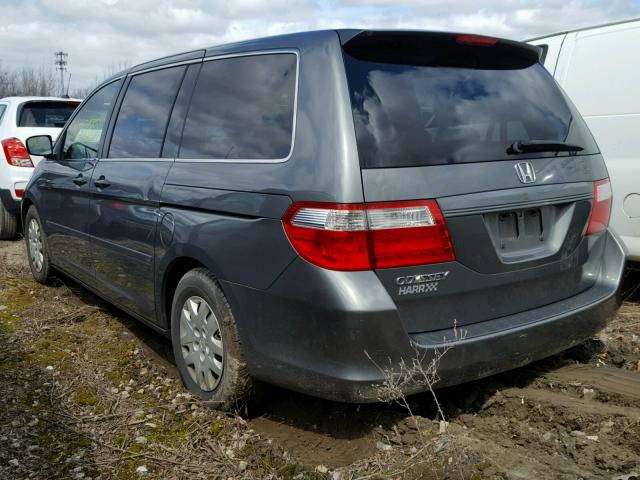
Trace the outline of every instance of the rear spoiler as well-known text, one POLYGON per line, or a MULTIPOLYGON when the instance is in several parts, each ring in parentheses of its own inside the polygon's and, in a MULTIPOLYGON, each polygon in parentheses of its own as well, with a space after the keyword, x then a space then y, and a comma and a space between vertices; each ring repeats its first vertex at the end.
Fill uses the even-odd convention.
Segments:
POLYGON ((345 53, 362 60, 378 61, 384 63, 405 63, 428 66, 445 66, 465 68, 510 69, 525 68, 539 61, 542 51, 538 46, 516 41, 486 36, 447 32, 411 31, 345 30, 339 30, 338 34, 345 53))

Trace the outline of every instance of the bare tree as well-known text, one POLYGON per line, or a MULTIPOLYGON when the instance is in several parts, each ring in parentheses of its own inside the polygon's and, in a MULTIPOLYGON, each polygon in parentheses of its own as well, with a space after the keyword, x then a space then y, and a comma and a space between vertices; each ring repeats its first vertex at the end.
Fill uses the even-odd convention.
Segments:
POLYGON ((129 61, 122 61, 117 63, 113 63, 104 69, 101 75, 95 75, 95 80, 90 84, 83 87, 74 88, 71 92, 71 96, 75 98, 79 98, 83 99, 89 95, 97 86, 109 78, 123 71, 128 69, 131 65, 129 61))
POLYGON ((13 69, 5 67, 0 62, 0 98, 11 96, 50 96, 56 94, 57 84, 55 73, 51 67, 42 66, 36 67, 32 65, 26 65, 13 69))
MULTIPOLYGON (((38 67, 31 65, 25 65, 15 68, 6 67, 0 60, 0 98, 11 96, 59 96, 59 81, 53 68, 43 65, 38 67)), ((104 69, 101 75, 96 74, 94 82, 87 85, 70 90, 71 97, 84 99, 94 88, 105 80, 130 67, 130 62, 123 61, 109 65, 104 69)))

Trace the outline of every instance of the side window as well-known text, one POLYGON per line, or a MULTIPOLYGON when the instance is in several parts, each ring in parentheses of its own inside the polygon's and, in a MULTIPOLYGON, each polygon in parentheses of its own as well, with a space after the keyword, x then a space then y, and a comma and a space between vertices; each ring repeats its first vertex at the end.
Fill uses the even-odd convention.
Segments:
POLYGON ((115 125, 108 156, 112 158, 155 158, 159 157, 170 113, 186 68, 182 66, 150 72, 134 76, 128 87, 121 105, 115 125))
POLYGON ((2 104, 0 104, 0 124, 2 123, 2 119, 3 119, 6 108, 6 105, 2 104))
POLYGON ((289 53, 279 53, 229 58, 204 62, 195 88, 186 120, 179 154, 179 158, 260 160, 285 158, 289 154, 292 144, 296 75, 296 55, 289 53))
POLYGON ((89 98, 80 108, 77 114, 71 121, 66 131, 63 149, 63 159, 75 159, 96 158, 102 133, 105 126, 105 121, 122 83, 121 81, 115 81, 103 87, 89 98))

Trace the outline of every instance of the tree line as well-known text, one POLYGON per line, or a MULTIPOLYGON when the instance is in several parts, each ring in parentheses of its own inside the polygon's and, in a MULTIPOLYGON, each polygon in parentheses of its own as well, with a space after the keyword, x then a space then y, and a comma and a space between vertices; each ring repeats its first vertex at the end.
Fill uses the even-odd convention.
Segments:
POLYGON ((0 63, 0 98, 11 96, 57 96, 60 92, 60 85, 53 68, 48 68, 45 66, 39 66, 26 65, 16 68, 9 68, 0 63))
MULTIPOLYGON (((39 66, 27 65, 13 68, 3 65, 0 59, 0 98, 12 96, 60 96, 60 82, 59 73, 52 67, 44 65, 39 66)), ((129 62, 125 61, 104 68, 101 75, 96 74, 94 81, 87 85, 80 87, 73 87, 68 91, 69 97, 83 99, 99 84, 106 79, 129 67, 129 62)), ((69 80, 65 79, 65 88, 67 88, 66 84, 69 80)))

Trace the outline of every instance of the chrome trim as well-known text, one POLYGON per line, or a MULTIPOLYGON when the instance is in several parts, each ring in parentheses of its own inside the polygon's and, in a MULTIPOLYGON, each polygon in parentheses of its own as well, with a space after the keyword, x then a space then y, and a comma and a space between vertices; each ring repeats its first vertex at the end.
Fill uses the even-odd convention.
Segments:
POLYGON ((575 202, 583 200, 593 200, 593 193, 578 194, 565 196, 559 196, 542 199, 518 202, 510 202, 493 205, 487 205, 476 207, 470 207, 454 209, 442 209, 442 212, 445 217, 450 217, 463 216, 477 214, 491 213, 516 210, 516 209, 533 208, 564 203, 575 202))
POLYGON ((521 183, 526 184, 534 183, 536 180, 536 173, 534 168, 530 162, 525 161, 517 163, 514 167, 516 171, 518 179, 521 183))
POLYGON ((231 58, 262 55, 277 54, 294 54, 296 57, 296 75, 293 111, 292 134, 290 150, 286 157, 278 159, 218 159, 196 158, 176 158, 175 161, 182 163, 223 163, 262 164, 266 164, 283 163, 289 160, 292 156, 295 145, 299 88, 300 55, 298 50, 290 49, 274 49, 270 50, 262 50, 212 56, 204 58, 203 62, 231 58))
POLYGON ((196 63, 200 63, 203 61, 203 57, 195 59, 187 60, 151 67, 138 71, 134 72, 130 72, 125 75, 128 77, 133 77, 142 74, 150 72, 179 66, 192 64, 196 63))
POLYGON ((175 161, 173 157, 132 157, 128 158, 118 157, 105 157, 97 159, 98 163, 109 162, 173 162, 175 161))

